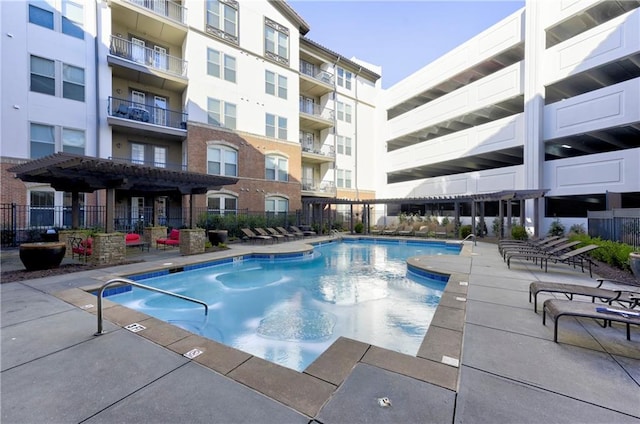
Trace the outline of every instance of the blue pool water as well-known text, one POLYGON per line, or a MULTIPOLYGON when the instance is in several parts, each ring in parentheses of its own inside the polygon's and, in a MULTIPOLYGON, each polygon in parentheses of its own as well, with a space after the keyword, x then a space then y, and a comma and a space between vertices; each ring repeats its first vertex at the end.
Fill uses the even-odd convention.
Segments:
POLYGON ((142 280, 145 284, 205 301, 209 306, 209 315, 205 316, 202 306, 137 288, 110 296, 110 300, 176 325, 190 331, 292 369, 302 371, 339 337, 343 336, 403 353, 415 355, 425 335, 446 283, 445 278, 434 276, 430 278, 407 271, 406 258, 418 255, 459 254, 459 247, 439 243, 379 242, 359 240, 329 243, 315 247, 313 253, 284 259, 269 257, 245 259, 142 280))

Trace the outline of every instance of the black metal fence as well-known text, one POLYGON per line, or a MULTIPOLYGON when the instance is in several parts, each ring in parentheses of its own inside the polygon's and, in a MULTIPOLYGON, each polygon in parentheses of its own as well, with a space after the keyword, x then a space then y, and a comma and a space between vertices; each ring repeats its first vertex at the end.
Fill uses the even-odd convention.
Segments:
MULTIPOLYGON (((44 240, 48 229, 72 229, 71 207, 34 207, 12 203, 10 204, 0 204, 0 237, 2 247, 15 247, 22 243, 40 241, 44 240)), ((291 225, 304 225, 300 211, 275 213, 262 211, 254 212, 246 210, 225 211, 202 208, 196 210, 196 221, 193 226, 208 229, 224 229, 229 231, 229 236, 242 238, 241 228, 272 227, 281 226, 287 228, 291 225)), ((145 227, 156 224, 173 228, 186 228, 190 226, 189 218, 180 207, 169 207, 155 218, 153 206, 134 209, 130 207, 115 207, 114 231, 142 234, 145 227)), ((80 209, 80 228, 102 230, 106 227, 106 206, 87 206, 80 209)))
POLYGON ((588 212, 588 234, 592 237, 599 237, 604 240, 612 240, 630 245, 637 249, 640 248, 640 208, 629 208, 625 209, 616 209, 605 211, 593 211, 588 212))

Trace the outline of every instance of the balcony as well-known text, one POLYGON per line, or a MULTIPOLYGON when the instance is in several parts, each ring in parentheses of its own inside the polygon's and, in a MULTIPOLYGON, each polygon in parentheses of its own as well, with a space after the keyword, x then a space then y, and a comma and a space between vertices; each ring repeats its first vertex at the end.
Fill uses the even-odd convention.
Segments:
POLYGON ((186 124, 188 115, 185 113, 147 105, 143 105, 128 100, 111 97, 109 97, 108 114, 108 123, 113 126, 123 129, 127 132, 169 139, 183 139, 187 136, 186 124))
POLYGON ((155 162, 153 161, 139 160, 131 158, 113 157, 109 157, 110 160, 117 163, 124 163, 138 165, 146 166, 148 167, 159 168, 176 171, 187 171, 187 166, 177 163, 155 162))
POLYGON ((315 97, 320 97, 334 91, 334 76, 326 71, 318 71, 314 70, 300 70, 300 92, 315 97))
POLYGON ((186 88, 188 82, 187 77, 187 62, 181 58, 169 55, 153 49, 136 44, 126 39, 112 35, 108 63, 113 66, 113 75, 128 80, 169 90, 180 91, 186 88))
POLYGON ((333 127, 334 123, 334 111, 330 109, 321 107, 320 105, 300 102, 300 127, 303 128, 313 130, 320 130, 333 127))
POLYGON ((337 193, 336 187, 333 183, 327 182, 309 180, 303 179, 302 182, 302 196, 328 197, 335 197, 337 193))
POLYGON ((141 34, 145 34, 151 37, 164 40, 175 45, 182 45, 186 37, 188 31, 187 20, 187 9, 180 4, 172 1, 164 0, 111 0, 112 16, 113 21, 132 29, 141 34))
POLYGON ((322 163, 333 162, 336 156, 334 146, 321 146, 320 148, 310 145, 306 145, 302 144, 302 161, 305 163, 310 163, 317 164, 322 163))

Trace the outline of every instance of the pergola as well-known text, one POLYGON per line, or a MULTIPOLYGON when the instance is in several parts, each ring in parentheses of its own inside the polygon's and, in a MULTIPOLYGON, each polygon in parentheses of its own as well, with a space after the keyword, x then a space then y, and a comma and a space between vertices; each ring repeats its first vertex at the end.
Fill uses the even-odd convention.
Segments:
MULTIPOLYGON (((539 232, 539 222, 537 201, 543 197, 548 190, 508 190, 489 193, 447 196, 410 197, 406 198, 370 199, 363 200, 322 198, 304 198, 303 205, 307 211, 308 206, 318 205, 321 211, 326 205, 351 205, 350 212, 352 218, 354 205, 361 205, 364 209, 366 215, 362 218, 367 223, 365 232, 370 233, 370 211, 371 205, 382 204, 397 204, 428 205, 448 203, 454 203, 455 219, 457 223, 460 217, 460 204, 467 203, 471 205, 471 217, 472 233, 476 235, 476 217, 480 216, 480 223, 484 223, 484 206, 486 202, 499 202, 499 219, 505 218, 503 204, 511 205, 512 202, 520 202, 520 222, 524 223, 524 201, 532 199, 536 204, 534 208, 535 213, 532 225, 536 234, 539 232)), ((507 207, 507 234, 510 234, 511 226, 511 207, 507 207)), ((351 232, 353 232, 353 219, 351 220, 351 232)), ((320 214, 320 223, 322 227, 322 215, 320 214)), ((501 239, 505 234, 500 234, 501 239)))
POLYGON ((237 184, 238 178, 225 177, 184 171, 178 171, 130 163, 60 152, 52 155, 30 161, 10 168, 9 172, 16 172, 16 177, 23 181, 49 184, 56 190, 72 193, 72 228, 78 228, 80 221, 80 210, 79 193, 90 193, 100 190, 106 190, 106 232, 114 232, 115 190, 126 190, 132 194, 162 196, 177 194, 190 196, 190 223, 195 222, 194 195, 203 194, 210 190, 218 190, 223 186, 237 184))

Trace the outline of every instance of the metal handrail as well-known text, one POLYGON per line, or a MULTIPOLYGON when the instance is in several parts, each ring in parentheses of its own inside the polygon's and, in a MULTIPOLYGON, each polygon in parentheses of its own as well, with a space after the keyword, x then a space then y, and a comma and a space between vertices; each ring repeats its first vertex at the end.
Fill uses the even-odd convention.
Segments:
POLYGON ((203 305, 205 309, 205 315, 208 315, 208 306, 205 302, 192 298, 153 287, 138 283, 128 279, 119 277, 107 281, 99 290, 98 294, 97 317, 97 331, 94 335, 98 336, 99 335, 104 334, 103 329, 102 306, 102 296, 105 289, 109 286, 118 283, 123 283, 144 289, 178 298, 203 305))
POLYGON ((465 243, 463 242, 470 238, 473 238, 474 244, 475 245, 477 245, 477 242, 475 234, 468 234, 461 242, 461 244, 465 243))

